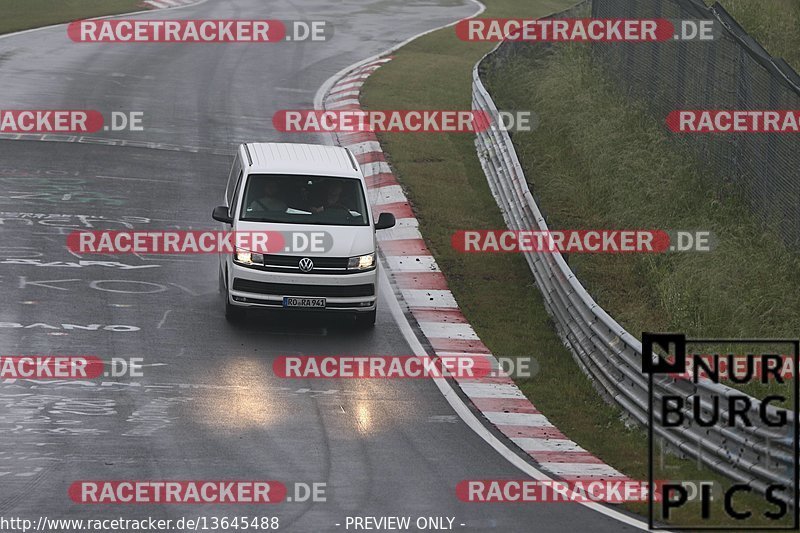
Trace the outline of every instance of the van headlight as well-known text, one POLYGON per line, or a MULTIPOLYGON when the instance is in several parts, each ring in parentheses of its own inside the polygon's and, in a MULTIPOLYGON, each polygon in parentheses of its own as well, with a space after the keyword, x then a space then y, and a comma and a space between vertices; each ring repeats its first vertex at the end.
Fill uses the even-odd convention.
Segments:
POLYGON ((264 258, 263 254, 259 253, 255 253, 241 248, 236 248, 233 260, 235 263, 243 265, 264 264, 264 258))
POLYGON ((359 256, 349 258, 348 265, 348 270, 367 270, 371 269, 375 267, 375 253, 359 256))

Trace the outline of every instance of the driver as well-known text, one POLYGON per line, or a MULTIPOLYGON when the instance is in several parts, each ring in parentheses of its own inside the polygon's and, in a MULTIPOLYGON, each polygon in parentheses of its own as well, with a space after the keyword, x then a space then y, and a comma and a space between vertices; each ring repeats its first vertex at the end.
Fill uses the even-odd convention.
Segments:
POLYGON ((341 181, 332 181, 327 184, 325 197, 319 205, 310 207, 313 213, 320 213, 329 210, 342 210, 349 211, 348 207, 342 202, 342 193, 343 187, 341 181))
POLYGON ((250 211, 276 211, 285 212, 288 207, 286 203, 280 196, 280 185, 273 179, 263 180, 260 190, 261 195, 250 203, 247 210, 250 211))

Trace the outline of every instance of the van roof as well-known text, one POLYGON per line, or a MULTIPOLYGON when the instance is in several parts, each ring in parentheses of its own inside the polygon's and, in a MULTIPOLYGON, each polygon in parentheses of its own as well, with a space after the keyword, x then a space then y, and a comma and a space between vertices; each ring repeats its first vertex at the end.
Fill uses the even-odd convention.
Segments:
POLYGON ((360 178, 361 174, 355 158, 346 148, 335 146, 294 143, 248 143, 243 145, 245 158, 244 162, 249 165, 249 172, 301 174, 360 178))

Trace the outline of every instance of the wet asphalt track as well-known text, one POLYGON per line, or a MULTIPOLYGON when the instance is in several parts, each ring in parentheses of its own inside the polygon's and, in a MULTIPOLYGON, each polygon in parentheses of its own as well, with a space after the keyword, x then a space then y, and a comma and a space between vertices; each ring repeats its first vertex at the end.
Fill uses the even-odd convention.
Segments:
POLYGON ((270 117, 279 108, 310 108, 315 90, 336 71, 418 33, 473 12, 475 5, 457 2, 211 0, 199 6, 146 17, 322 19, 335 25, 335 38, 328 43, 139 45, 73 44, 59 27, 0 40, 0 109, 87 109, 144 112, 144 132, 113 133, 114 138, 198 148, 178 151, 78 143, 0 140, 0 323, 0 349, 3 354, 90 354, 105 358, 144 358, 144 377, 77 382, 7 382, 0 384, 0 517, 65 518, 248 516, 278 516, 285 531, 338 531, 346 516, 454 516, 456 529, 472 531, 621 531, 624 526, 578 505, 484 505, 459 503, 454 494, 457 481, 474 478, 518 478, 522 475, 467 427, 456 415, 433 383, 422 381, 285 381, 272 376, 271 361, 279 354, 410 354, 409 348, 387 308, 385 293, 374 332, 358 332, 339 322, 256 314, 238 327, 225 322, 217 290, 216 257, 72 256, 65 247, 65 234, 75 229, 198 229, 215 227, 208 214, 222 196, 233 147, 243 141, 320 141, 325 139, 281 135, 272 129, 270 117), (274 507, 220 506, 78 506, 67 498, 67 486, 80 479, 272 479, 284 482, 326 482, 327 503, 284 503, 274 507), (109 261, 119 264, 80 264, 80 260, 109 261), (62 324, 81 326, 100 329, 66 329, 62 324))

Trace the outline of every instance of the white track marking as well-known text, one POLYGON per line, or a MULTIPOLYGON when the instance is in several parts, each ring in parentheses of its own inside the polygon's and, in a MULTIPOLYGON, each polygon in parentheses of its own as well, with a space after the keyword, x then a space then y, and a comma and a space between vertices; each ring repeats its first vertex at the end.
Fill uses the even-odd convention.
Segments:
POLYGON ((479 340, 478 336, 473 329, 470 324, 462 323, 428 322, 419 322, 419 325, 426 337, 431 338, 463 339, 468 340, 479 340))
POLYGON ((402 226, 396 225, 394 228, 383 230, 377 235, 378 241, 388 241, 404 239, 422 239, 422 236, 417 227, 413 226, 402 226))
MULTIPOLYGON (((475 383, 466 381, 459 384, 464 393, 471 398, 519 399, 526 399, 522 393, 519 388, 514 385, 501 383, 475 383)), ((519 413, 500 413, 503 414, 521 414, 519 413)))
POLYGON ((390 256, 386 257, 386 261, 391 271, 396 272, 441 272, 433 256, 425 256, 390 256))
POLYGON ((449 290, 431 290, 409 289, 401 289, 403 297, 406 302, 410 307, 439 308, 457 309, 458 306, 452 294, 449 290))

